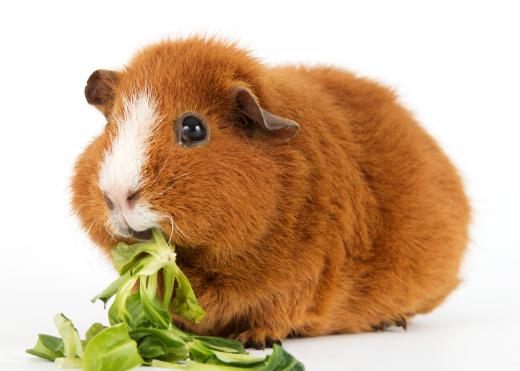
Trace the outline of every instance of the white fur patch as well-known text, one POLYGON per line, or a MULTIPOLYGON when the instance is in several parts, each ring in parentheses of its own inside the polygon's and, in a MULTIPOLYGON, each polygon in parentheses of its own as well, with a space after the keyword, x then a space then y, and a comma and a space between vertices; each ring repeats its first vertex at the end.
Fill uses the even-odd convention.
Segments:
POLYGON ((148 205, 144 203, 137 203, 132 209, 116 208, 112 211, 108 220, 107 225, 113 233, 123 237, 130 237, 131 235, 129 227, 136 231, 143 231, 152 227, 159 227, 159 222, 164 218, 160 213, 152 211, 148 205))
POLYGON ((124 99, 124 108, 123 115, 115 118, 116 128, 116 134, 112 141, 111 148, 105 152, 102 162, 99 177, 99 187, 113 202, 115 206, 108 223, 114 232, 121 235, 125 234, 125 224, 135 230, 141 231, 156 225, 162 217, 157 213, 152 211, 144 200, 139 199, 133 208, 126 207, 126 200, 128 195, 139 190, 143 182, 141 171, 147 159, 148 144, 155 128, 160 120, 156 110, 157 102, 149 91, 145 90, 124 99))

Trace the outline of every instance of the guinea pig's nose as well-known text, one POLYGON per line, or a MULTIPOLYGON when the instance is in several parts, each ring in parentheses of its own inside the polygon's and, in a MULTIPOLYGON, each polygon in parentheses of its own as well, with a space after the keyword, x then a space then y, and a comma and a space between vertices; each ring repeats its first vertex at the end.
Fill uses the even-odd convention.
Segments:
POLYGON ((109 210, 113 210, 114 208, 114 202, 110 199, 106 193, 103 193, 103 197, 106 204, 109 210))
POLYGON ((135 204, 139 197, 139 192, 137 191, 133 192, 130 192, 127 194, 126 203, 129 208, 133 208, 135 205, 135 204))
POLYGON ((117 207, 132 209, 135 205, 139 197, 139 191, 129 191, 122 194, 121 197, 113 197, 111 194, 110 197, 107 193, 103 193, 103 197, 106 204, 109 210, 113 210, 116 206, 117 207))

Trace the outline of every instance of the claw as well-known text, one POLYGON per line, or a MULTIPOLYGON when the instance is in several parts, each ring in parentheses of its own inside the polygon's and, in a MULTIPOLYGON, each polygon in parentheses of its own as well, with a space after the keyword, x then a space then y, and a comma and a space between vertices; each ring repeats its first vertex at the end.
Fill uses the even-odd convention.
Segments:
POLYGON ((248 348, 253 348, 258 350, 262 350, 265 349, 265 346, 263 342, 254 340, 253 339, 249 339, 246 343, 245 347, 248 348))
POLYGON ((383 322, 380 323, 372 326, 372 330, 375 332, 384 332, 387 327, 387 325, 383 322))
POLYGON ((383 321, 376 325, 372 325, 372 330, 376 332, 383 332, 389 327, 393 326, 402 327, 406 332, 407 328, 407 321, 405 317, 401 315, 400 315, 398 319, 389 322, 383 321))
POLYGON ((273 338, 273 337, 268 336, 266 339, 266 346, 272 348, 274 344, 282 345, 282 342, 278 339, 273 338))
POLYGON ((405 317, 401 316, 400 317, 399 319, 395 321, 395 325, 399 327, 402 327, 406 332, 407 330, 407 321, 405 317))
POLYGON ((239 341, 247 348, 254 348, 259 350, 263 350, 266 346, 271 347, 275 344, 281 344, 281 340, 268 329, 261 329, 251 329, 233 336, 239 341))

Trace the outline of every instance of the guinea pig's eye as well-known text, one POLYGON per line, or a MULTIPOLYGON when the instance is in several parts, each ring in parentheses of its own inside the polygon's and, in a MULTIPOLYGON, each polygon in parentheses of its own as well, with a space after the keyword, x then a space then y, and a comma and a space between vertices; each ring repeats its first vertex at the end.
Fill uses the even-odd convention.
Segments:
POLYGON ((193 146, 202 144, 206 142, 208 137, 208 131, 207 124, 203 120, 196 116, 192 114, 185 114, 179 119, 177 126, 177 131, 178 141, 180 145, 187 146, 193 146))

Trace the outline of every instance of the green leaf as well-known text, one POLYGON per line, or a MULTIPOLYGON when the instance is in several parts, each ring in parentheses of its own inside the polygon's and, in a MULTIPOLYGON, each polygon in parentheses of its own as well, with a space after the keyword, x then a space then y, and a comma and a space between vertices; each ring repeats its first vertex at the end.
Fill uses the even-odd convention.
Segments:
POLYGON ((151 322, 157 326, 157 327, 167 329, 170 324, 172 319, 169 313, 165 310, 155 301, 156 281, 156 275, 148 278, 148 283, 147 278, 142 276, 140 279, 140 291, 139 291, 142 304, 147 315, 151 322), (151 277, 154 277, 155 284, 149 285, 151 277))
POLYGON ((193 338, 198 340, 202 342, 207 347, 218 351, 222 351, 232 353, 247 354, 241 342, 237 340, 228 338, 224 338, 209 336, 202 336, 194 335, 193 338))
POLYGON ((138 340, 144 337, 148 336, 152 336, 157 338, 162 341, 165 346, 169 348, 178 348, 185 347, 186 344, 184 340, 171 331, 166 329, 146 328, 137 328, 139 329, 130 330, 130 335, 134 340, 138 340))
POLYGON ((94 302, 98 300, 102 300, 106 307, 106 304, 111 297, 115 295, 120 287, 130 279, 130 273, 128 272, 123 275, 122 275, 115 280, 107 287, 100 293, 90 300, 94 303, 94 302))
POLYGON ((158 358, 169 361, 174 361, 186 359, 189 355, 186 345, 183 338, 178 336, 170 330, 166 329, 142 328, 130 331, 131 337, 138 342, 141 355, 145 358, 158 358), (161 354, 154 357, 149 356, 154 352, 158 353, 161 352, 161 354), (158 348, 160 343, 161 349, 158 348))
POLYGON ((44 334, 40 335, 39 334, 39 339, 41 342, 46 348, 58 353, 64 354, 64 347, 63 340, 60 338, 54 336, 46 335, 42 335, 44 334))
POLYGON ((165 320, 171 321, 168 311, 171 305, 173 311, 187 319, 198 322, 204 317, 204 311, 199 305, 187 278, 175 263, 175 255, 174 248, 167 244, 160 230, 152 229, 152 241, 142 242, 131 245, 120 243, 114 248, 112 253, 114 264, 122 275, 114 281, 98 295, 91 300, 94 301, 99 299, 105 303, 115 294, 117 305, 109 310, 110 323, 131 322, 124 314, 127 314, 125 308, 128 295, 123 297, 122 293, 128 293, 127 284, 137 277, 152 277, 153 280, 147 291, 149 295, 140 295, 144 307, 152 322, 163 328, 167 328, 165 320), (164 292, 161 305, 162 309, 157 308, 154 299, 157 280, 156 273, 163 268, 164 292), (176 280, 177 286, 175 290, 175 298, 171 301, 176 280))
POLYGON ((251 365, 255 365, 261 363, 265 361, 265 357, 255 357, 248 354, 241 354, 229 353, 218 351, 214 351, 213 354, 215 359, 219 361, 218 364, 222 363, 240 366, 245 366, 247 367, 251 365))
POLYGON ((108 317, 109 323, 112 327, 113 326, 123 321, 119 318, 118 312, 118 309, 114 302, 109 308, 108 313, 108 317))
POLYGON ((172 323, 171 323, 168 329, 169 332, 172 333, 183 340, 183 341, 187 342, 192 340, 194 335, 187 332, 183 331, 178 328, 172 323))
POLYGON ((54 361, 55 359, 60 357, 64 357, 64 347, 62 339, 60 338, 48 335, 40 334, 38 336, 38 340, 35 346, 31 349, 26 350, 27 353, 50 361, 54 361))
POLYGON ((187 278, 175 263, 172 267, 177 283, 177 285, 175 297, 172 303, 173 311, 187 319, 195 322, 199 322, 205 314, 204 310, 199 305, 193 290, 187 278))
POLYGON ((304 366, 295 358, 289 353, 285 351, 282 347, 277 344, 273 344, 273 351, 271 355, 267 356, 265 365, 258 369, 258 371, 267 371, 271 370, 282 371, 304 371, 304 366))
POLYGON ((166 348, 161 341, 157 338, 149 336, 147 336, 142 339, 142 341, 138 343, 138 350, 141 356, 145 359, 154 359, 158 358, 163 357, 167 354, 166 348))
POLYGON ((131 245, 127 245, 126 243, 120 242, 113 248, 111 253, 114 266, 119 273, 123 274, 129 270, 131 266, 135 264, 137 257, 145 251, 147 247, 151 243, 147 242, 138 243, 131 245))
POLYGON ((154 360, 150 363, 152 367, 171 369, 177 370, 194 371, 234 371, 257 370, 257 368, 253 367, 248 368, 224 365, 206 364, 188 360, 176 363, 165 362, 160 360, 154 360))
POLYGON ((165 361, 172 362, 181 361, 187 359, 189 356, 189 351, 184 347, 182 348, 168 348, 167 350, 167 354, 164 356, 159 358, 165 361))
POLYGON ((123 371, 143 364, 182 370, 231 371, 249 370, 262 371, 303 371, 303 365, 278 345, 274 346, 272 354, 266 357, 255 357, 247 354, 241 343, 235 340, 208 336, 200 336, 181 330, 172 324, 170 311, 196 322, 200 321, 204 313, 187 278, 176 263, 174 246, 168 245, 160 229, 153 229, 151 240, 130 245, 120 243, 113 249, 113 262, 121 275, 92 300, 100 299, 105 303, 115 295, 115 299, 108 311, 111 328, 98 323, 91 326, 86 334, 86 340, 82 343, 71 321, 62 315, 56 316, 55 322, 63 339, 46 335, 39 335, 37 345, 27 353, 54 361, 58 367, 82 367, 88 371, 123 371), (162 295, 158 289, 158 277, 162 279, 162 295), (139 279, 139 291, 135 290, 139 279))
POLYGON ((85 335, 86 343, 88 343, 95 335, 107 327, 100 323, 94 323, 94 324, 90 326, 85 335))
POLYGON ((144 361, 139 354, 136 342, 131 339, 127 328, 125 324, 119 324, 101 331, 88 342, 83 359, 83 367, 85 371, 125 371, 133 368, 142 365, 144 361))
POLYGON ((237 371, 244 370, 244 368, 238 368, 230 366, 226 366, 206 364, 201 363, 188 360, 183 362, 175 363, 166 362, 159 360, 154 360, 150 363, 152 367, 178 370, 197 371, 237 371))
POLYGON ((201 340, 194 339, 188 346, 192 360, 200 363, 220 365, 228 365, 244 367, 252 367, 253 365, 257 365, 265 361, 266 357, 256 357, 248 354, 228 353, 221 351, 217 351, 208 347, 201 340))
POLYGON ((238 371, 242 370, 261 371, 304 371, 304 366, 291 355, 278 345, 274 345, 272 354, 264 358, 251 356, 242 354, 225 354, 221 352, 213 352, 200 343, 195 341, 190 347, 190 353, 193 359, 177 363, 158 362, 152 361, 152 366, 172 369, 194 371, 238 371))
POLYGON ((112 260, 115 267, 120 274, 124 274, 138 264, 140 259, 147 254, 153 256, 158 260, 165 261, 174 260, 175 256, 174 249, 170 246, 157 240, 150 240, 152 241, 141 242, 131 245, 120 243, 112 249, 112 260))
POLYGON ((174 275, 175 271, 174 267, 175 263, 169 263, 163 267, 163 298, 162 305, 163 309, 168 310, 170 305, 173 294, 175 279, 174 275))
POLYGON ((206 363, 213 355, 214 351, 205 346, 203 343, 197 340, 194 340, 190 343, 188 343, 188 347, 190 355, 190 358, 195 361, 201 363, 206 363))
POLYGON ((115 307, 115 311, 112 316, 111 320, 115 321, 115 323, 128 322, 130 315, 127 309, 126 305, 127 299, 130 295, 132 290, 137 282, 137 277, 132 277, 119 288, 117 292, 116 297, 111 307, 115 307))
POLYGON ((62 314, 55 315, 55 324, 63 340, 64 350, 64 356, 67 358, 73 358, 77 357, 82 358, 83 354, 83 347, 78 333, 76 329, 70 320, 62 314))
POLYGON ((133 275, 136 273, 142 268, 142 261, 143 259, 142 254, 147 254, 154 258, 156 264, 165 264, 171 261, 175 261, 175 255, 174 248, 167 243, 164 238, 162 233, 159 229, 155 228, 152 231, 152 239, 149 241, 141 242, 131 245, 120 243, 113 248, 112 253, 112 257, 114 265, 121 275, 131 269, 133 275))
POLYGON ((126 300, 126 304, 128 324, 130 328, 146 327, 150 327, 151 323, 144 308, 143 304, 140 298, 140 294, 141 293, 137 292, 130 295, 126 300))
POLYGON ((165 266, 169 261, 165 259, 160 259, 155 256, 151 255, 147 255, 138 261, 129 271, 132 276, 149 276, 155 273, 165 266))

